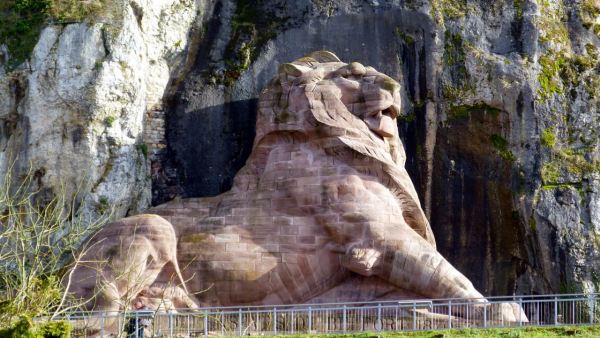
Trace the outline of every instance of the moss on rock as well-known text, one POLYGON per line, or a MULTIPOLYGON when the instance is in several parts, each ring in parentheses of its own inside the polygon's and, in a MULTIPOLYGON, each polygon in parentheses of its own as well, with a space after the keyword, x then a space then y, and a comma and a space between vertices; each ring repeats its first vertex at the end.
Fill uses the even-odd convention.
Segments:
POLYGON ((550 128, 546 128, 542 133, 542 137, 540 138, 540 142, 542 146, 547 147, 553 147, 555 144, 556 140, 556 136, 555 136, 550 128))

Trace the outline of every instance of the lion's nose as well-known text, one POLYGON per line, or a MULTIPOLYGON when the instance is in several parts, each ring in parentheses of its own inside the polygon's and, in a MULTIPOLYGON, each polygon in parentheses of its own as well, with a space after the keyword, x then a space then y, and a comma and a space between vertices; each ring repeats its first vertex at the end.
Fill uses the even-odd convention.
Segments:
POLYGON ((370 130, 382 137, 391 137, 395 136, 396 132, 396 127, 393 119, 389 115, 385 114, 381 111, 380 111, 375 114, 368 116, 364 120, 370 130))

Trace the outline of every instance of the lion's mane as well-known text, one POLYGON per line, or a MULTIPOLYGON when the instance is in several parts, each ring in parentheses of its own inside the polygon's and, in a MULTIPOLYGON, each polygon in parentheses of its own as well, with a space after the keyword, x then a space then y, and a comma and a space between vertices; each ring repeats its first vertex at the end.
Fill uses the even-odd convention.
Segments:
POLYGON ((361 173, 376 177, 396 196, 403 211, 403 218, 414 230, 435 247, 435 241, 429 224, 424 214, 412 182, 404 167, 406 156, 399 136, 383 138, 374 134, 360 117, 362 112, 350 111, 351 107, 340 100, 342 86, 379 86, 384 88, 392 86, 397 91, 400 87, 394 80, 370 67, 364 68, 364 74, 356 75, 352 68, 354 64, 346 64, 332 53, 324 51, 312 53, 289 64, 283 64, 279 70, 279 74, 270 81, 260 95, 253 154, 236 177, 234 189, 250 189, 257 184, 264 168, 270 145, 277 143, 276 139, 287 138, 289 142, 311 142, 321 148, 328 154, 347 163, 361 173))

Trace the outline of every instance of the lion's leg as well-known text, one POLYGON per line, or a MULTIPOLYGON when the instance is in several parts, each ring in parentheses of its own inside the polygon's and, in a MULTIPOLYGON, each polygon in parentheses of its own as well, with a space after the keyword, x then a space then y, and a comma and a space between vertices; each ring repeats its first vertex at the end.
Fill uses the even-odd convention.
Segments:
POLYGON ((384 233, 385 238, 375 239, 373 245, 369 247, 364 247, 357 245, 350 247, 342 261, 345 268, 365 276, 376 275, 400 287, 423 295, 430 298, 484 298, 475 288, 470 281, 450 264, 447 260, 438 253, 434 247, 406 225, 401 230, 397 226, 387 226, 384 233))
POLYGON ((385 249, 386 251, 383 261, 381 274, 386 277, 391 283, 431 298, 481 298, 475 301, 483 301, 483 297, 466 277, 456 269, 428 243, 420 238, 415 238, 394 243, 385 249), (395 249, 393 244, 398 245, 395 249))
MULTIPOLYGON (((432 299, 447 298, 455 298, 470 299, 470 301, 480 305, 473 305, 472 315, 477 316, 483 315, 481 304, 485 299, 473 286, 471 282, 448 262, 434 247, 407 226, 401 231, 396 227, 385 232, 385 239, 375 240, 371 247, 363 247, 356 245, 350 248, 342 259, 345 268, 365 276, 376 275, 400 287, 432 299)), ((524 313, 519 314, 520 309, 515 309, 515 304, 501 304, 501 313, 504 320, 514 322, 520 319, 525 323, 527 319, 524 313)), ((465 315, 459 311, 457 315, 465 315)))

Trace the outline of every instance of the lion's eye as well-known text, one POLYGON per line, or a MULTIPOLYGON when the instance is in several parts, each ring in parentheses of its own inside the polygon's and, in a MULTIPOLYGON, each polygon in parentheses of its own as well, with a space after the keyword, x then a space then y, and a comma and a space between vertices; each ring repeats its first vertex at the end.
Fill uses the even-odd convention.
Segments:
POLYGON ((384 110, 383 109, 382 114, 388 116, 393 119, 394 118, 395 118, 393 111, 389 108, 388 108, 384 110))

